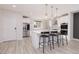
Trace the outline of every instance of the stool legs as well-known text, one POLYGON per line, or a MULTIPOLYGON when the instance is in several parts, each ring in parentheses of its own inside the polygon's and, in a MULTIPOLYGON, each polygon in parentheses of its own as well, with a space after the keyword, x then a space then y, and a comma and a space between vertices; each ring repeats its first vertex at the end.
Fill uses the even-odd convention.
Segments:
POLYGON ((62 36, 61 40, 62 38, 62 44, 64 47, 64 42, 63 35, 60 36, 62 36))
POLYGON ((59 48, 59 39, 57 34, 57 42, 59 48))
POLYGON ((46 41, 46 38, 48 38, 48 40, 49 38, 48 43, 50 42, 50 37, 41 37, 39 39, 39 49, 41 44, 42 43, 43 45, 42 44, 43 48, 43 53, 44 53, 46 41), (41 38, 43 41, 43 43, 42 41, 41 43, 41 38))
POLYGON ((68 45, 67 35, 65 36, 66 38, 66 44, 68 45))
POLYGON ((43 52, 44 54, 45 42, 45 38, 43 38, 43 52))
MULTIPOLYGON (((52 39, 51 41, 50 36, 48 37, 44 37, 39 37, 39 47, 40 49, 41 39, 42 38, 43 40, 42 44, 43 42, 43 53, 45 53, 45 48, 46 38, 48 38, 48 45, 50 45, 50 51, 52 49, 51 44, 53 45, 53 50, 54 48, 54 34, 52 37, 51 35, 52 39)), ((57 34, 56 38, 57 36, 57 43, 59 48, 61 42, 62 44, 63 46, 64 44, 64 39, 62 34, 60 39, 59 41, 59 36, 57 34)), ((68 45, 67 35, 65 35, 66 43, 68 45)))
MULTIPOLYGON (((43 37, 43 52, 44 54, 45 42, 45 37, 43 37)), ((41 40, 41 36, 39 39, 39 47, 40 49, 41 40)))
POLYGON ((53 50, 54 48, 54 37, 52 35, 52 40, 53 50))
MULTIPOLYGON (((64 46, 64 40, 63 36, 61 37, 62 41, 62 45, 64 46)), ((65 35, 66 43, 68 45, 67 35, 65 35)))
POLYGON ((59 38, 60 42, 59 40, 60 44, 61 44, 62 39, 61 38, 62 38, 60 34, 60 39, 59 38))
POLYGON ((48 47, 50 43, 50 36, 48 39, 48 47))
POLYGON ((39 47, 40 49, 40 45, 41 37, 39 37, 39 47))
POLYGON ((51 51, 51 44, 50 35, 49 37, 50 49, 51 51))

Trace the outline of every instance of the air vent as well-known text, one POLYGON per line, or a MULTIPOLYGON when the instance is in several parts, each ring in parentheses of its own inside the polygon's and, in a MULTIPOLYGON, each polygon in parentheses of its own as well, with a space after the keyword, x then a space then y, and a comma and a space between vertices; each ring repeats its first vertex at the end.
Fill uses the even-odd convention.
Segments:
POLYGON ((27 16, 23 16, 23 18, 30 18, 27 16))

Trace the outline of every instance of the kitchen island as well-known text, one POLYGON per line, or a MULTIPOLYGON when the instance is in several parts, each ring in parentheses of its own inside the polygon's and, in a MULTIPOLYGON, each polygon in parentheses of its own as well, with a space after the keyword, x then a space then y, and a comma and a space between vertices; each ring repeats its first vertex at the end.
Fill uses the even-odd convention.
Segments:
POLYGON ((31 35, 32 43, 35 48, 39 48, 39 43, 40 33, 44 31, 50 31, 48 30, 33 30, 31 33, 31 35))

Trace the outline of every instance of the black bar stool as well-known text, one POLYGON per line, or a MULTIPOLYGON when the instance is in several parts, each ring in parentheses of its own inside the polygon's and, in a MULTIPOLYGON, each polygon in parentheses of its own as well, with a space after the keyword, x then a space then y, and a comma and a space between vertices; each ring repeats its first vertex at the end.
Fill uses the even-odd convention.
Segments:
POLYGON ((53 37, 52 39, 54 39, 54 37, 57 37, 57 43, 59 48, 59 37, 58 39, 59 34, 57 30, 55 31, 51 31, 51 33, 53 37))
MULTIPOLYGON (((59 38, 58 37, 59 35, 57 30, 53 30, 55 31, 51 31, 50 35, 52 38, 52 40, 50 40, 50 45, 52 42, 53 48, 54 50, 54 41, 55 43, 54 37, 57 37, 57 43, 59 48, 59 38)), ((51 50, 51 45, 50 48, 51 50)))
POLYGON ((49 36, 49 32, 41 32, 40 38, 39 41, 39 49, 41 45, 42 46, 43 46, 43 52, 44 54, 44 50, 46 43, 46 38, 48 38, 48 45, 49 43, 49 38, 50 40, 49 36), (42 40, 44 42, 41 42, 41 38, 42 40), (44 45, 42 45, 42 44, 43 44, 44 45))
POLYGON ((69 31, 65 30, 61 30, 60 32, 62 37, 61 36, 62 45, 64 45, 64 40, 63 36, 65 36, 67 46, 68 44, 67 33, 69 31))

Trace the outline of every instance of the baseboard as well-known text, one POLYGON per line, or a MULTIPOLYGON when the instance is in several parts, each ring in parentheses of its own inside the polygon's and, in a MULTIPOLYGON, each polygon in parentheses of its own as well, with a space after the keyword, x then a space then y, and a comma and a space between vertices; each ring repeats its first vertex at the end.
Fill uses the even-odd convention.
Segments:
MULTIPOLYGON (((13 41, 17 39, 11 40, 7 39, 9 40, 1 40, 0 42, 11 41, 13 41)), ((18 39, 21 40, 23 39, 18 39)))
POLYGON ((77 39, 73 38, 73 40, 79 41, 79 39, 77 39))

